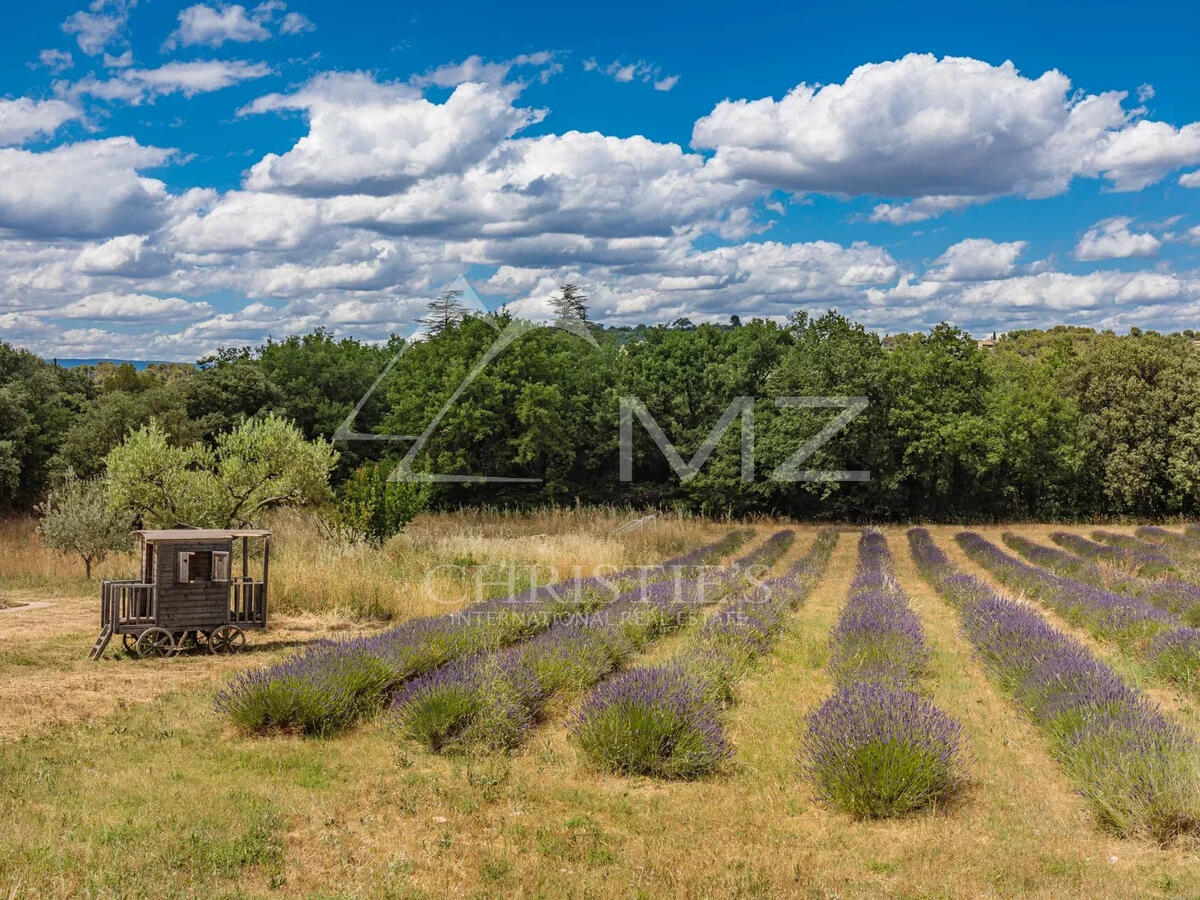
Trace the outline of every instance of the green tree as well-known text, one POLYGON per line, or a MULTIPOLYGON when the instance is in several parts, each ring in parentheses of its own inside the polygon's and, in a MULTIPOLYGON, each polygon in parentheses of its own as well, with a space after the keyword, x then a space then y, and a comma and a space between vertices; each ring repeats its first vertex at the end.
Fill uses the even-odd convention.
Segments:
POLYGON ((127 550, 131 545, 131 518, 126 512, 110 507, 106 488, 101 480, 81 480, 69 472, 62 484, 52 489, 44 503, 37 508, 41 518, 39 531, 45 546, 64 554, 78 554, 84 563, 86 576, 90 581, 93 563, 102 561, 110 552, 127 550))
POLYGON ((212 448, 199 443, 181 447, 171 445, 164 430, 154 422, 139 429, 106 456, 106 468, 112 506, 132 514, 149 527, 167 527, 179 524, 224 528, 254 525, 269 508, 317 503, 330 499, 329 474, 337 459, 337 452, 323 439, 307 442, 295 426, 276 416, 247 420, 232 430, 218 435, 212 448))
POLYGON ((201 436, 202 426, 188 417, 183 383, 157 385, 128 392, 121 390, 105 390, 76 418, 64 437, 57 456, 58 464, 86 478, 95 477, 103 473, 105 456, 133 431, 154 421, 164 430, 171 445, 189 444, 201 436))
MULTIPOLYGON (((482 502, 523 505, 562 500, 573 493, 604 500, 605 486, 597 483, 601 458, 610 447, 614 460, 617 436, 613 370, 616 348, 592 345, 577 335, 559 329, 532 327, 490 361, 451 404, 450 399, 498 337, 514 320, 505 313, 487 317, 471 317, 408 349, 388 385, 389 412, 380 429, 390 434, 421 434, 440 413, 441 417, 413 463, 414 470, 452 474, 540 478, 540 484, 440 485, 434 499, 443 504, 482 502), (600 409, 611 404, 608 419, 600 409)), ((615 463, 608 465, 609 483, 615 482, 615 463)))
POLYGON ((92 387, 85 374, 48 364, 30 352, 0 342, 0 511, 30 509, 44 493, 52 475, 51 461, 58 450, 73 419, 92 394, 92 387))
POLYGON ((399 533, 424 507, 428 498, 427 486, 411 482, 389 480, 391 467, 382 463, 369 463, 356 469, 340 488, 338 494, 338 519, 373 542, 379 544, 399 533))
POLYGON ((805 482, 764 484, 759 488, 777 509, 799 517, 882 518, 892 512, 882 478, 895 467, 895 448, 888 425, 888 400, 883 374, 885 354, 878 336, 832 310, 814 319, 801 311, 793 316, 788 329, 790 343, 766 381, 766 396, 756 412, 759 435, 755 453, 764 476, 790 457, 842 410, 838 408, 776 408, 774 397, 866 397, 868 407, 805 462, 804 468, 824 470, 857 470, 871 472, 871 482, 805 482))
POLYGON ((994 433, 987 417, 986 399, 991 382, 985 356, 967 333, 944 323, 935 327, 929 334, 901 335, 886 356, 882 373, 887 406, 887 426, 898 447, 892 469, 881 473, 884 490, 891 494, 900 515, 948 518, 968 515, 979 506, 977 486, 995 452, 994 433))
MULTIPOLYGON (((335 340, 330 331, 319 328, 308 334, 267 343, 258 349, 257 364, 266 380, 276 388, 276 398, 270 402, 270 410, 294 422, 308 441, 321 437, 330 440, 361 399, 367 399, 353 421, 354 431, 368 433, 378 425, 386 408, 386 388, 382 386, 367 396, 377 378, 403 347, 401 339, 394 337, 381 347, 365 344, 352 339, 335 340)), ((352 471, 366 459, 377 455, 383 442, 354 441, 342 447, 335 481, 352 471)))
POLYGON ((188 417, 195 422, 202 439, 212 443, 219 434, 229 431, 245 420, 273 409, 280 400, 280 389, 271 382, 248 348, 228 348, 198 362, 200 369, 187 383, 185 392, 188 417))

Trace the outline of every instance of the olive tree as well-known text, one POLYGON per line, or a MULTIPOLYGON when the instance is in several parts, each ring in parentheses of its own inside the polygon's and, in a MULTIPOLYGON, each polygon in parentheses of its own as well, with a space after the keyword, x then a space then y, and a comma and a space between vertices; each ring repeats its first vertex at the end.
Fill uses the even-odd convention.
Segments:
POLYGON ((126 512, 111 508, 105 486, 101 480, 84 480, 69 474, 62 484, 50 491, 45 501, 37 508, 41 518, 39 529, 43 543, 50 548, 64 554, 78 554, 84 562, 86 578, 91 579, 92 564, 101 561, 111 552, 126 550, 131 546, 131 519, 126 512))
POLYGON ((329 475, 339 455, 325 439, 306 441, 297 427, 276 415, 247 420, 229 431, 217 435, 213 447, 200 443, 172 447, 165 432, 154 422, 135 431, 105 458, 110 505, 138 517, 147 527, 168 527, 180 524, 220 528, 244 527, 255 523, 271 508, 324 502, 330 498, 329 475))

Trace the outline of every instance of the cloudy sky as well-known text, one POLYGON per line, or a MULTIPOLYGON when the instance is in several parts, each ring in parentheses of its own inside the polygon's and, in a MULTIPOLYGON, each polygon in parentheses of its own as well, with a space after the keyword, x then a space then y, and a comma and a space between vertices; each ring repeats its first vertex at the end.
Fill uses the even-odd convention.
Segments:
POLYGON ((432 294, 462 274, 486 302, 537 317, 556 283, 581 282, 600 321, 716 320, 834 307, 882 332, 909 330, 947 319, 978 334, 1064 322, 1110 327, 1200 328, 1200 4, 1099 5, 1003 4, 988 12, 957 4, 726 5, 389 3, 272 0, 256 5, 97 0, 85 7, 52 1, 7 6, 0 52, 0 338, 51 356, 191 359, 210 350, 324 326, 368 340, 409 331, 432 294))

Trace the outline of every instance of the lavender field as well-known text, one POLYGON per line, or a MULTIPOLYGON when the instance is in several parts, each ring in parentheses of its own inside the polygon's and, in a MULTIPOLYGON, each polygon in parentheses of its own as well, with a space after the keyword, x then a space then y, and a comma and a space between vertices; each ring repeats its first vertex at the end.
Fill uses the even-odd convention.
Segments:
MULTIPOLYGON (((909 896, 1100 896, 1190 896, 1200 894, 1200 629, 1200 531, 1173 527, 1087 529, 1049 525, 861 529, 774 522, 735 523, 687 520, 590 552, 603 569, 375 622, 334 613, 284 613, 252 653, 215 667, 206 656, 144 662, 118 655, 88 669, 66 657, 86 645, 93 599, 80 597, 79 626, 26 638, 0 618, 0 828, 0 884, 42 896, 194 895, 330 896, 320 885, 343 884, 342 896, 909 896), (112 707, 95 694, 97 671, 126 698, 112 707), (39 681, 48 682, 37 708, 17 698, 39 681)), ((543 536, 538 554, 577 557, 602 526, 593 518, 470 523, 473 553, 511 553, 526 532, 543 536)), ((4 599, 21 604, 68 583, 47 575, 0 581, 4 599)), ((420 522, 407 540, 424 565, 464 549, 446 541, 422 543, 420 522)))

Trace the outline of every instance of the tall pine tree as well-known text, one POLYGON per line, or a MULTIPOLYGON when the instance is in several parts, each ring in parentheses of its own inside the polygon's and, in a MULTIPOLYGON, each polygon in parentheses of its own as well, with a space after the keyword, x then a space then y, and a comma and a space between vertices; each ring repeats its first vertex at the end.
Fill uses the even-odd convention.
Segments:
POLYGON ((569 282, 561 285, 558 296, 550 296, 549 301, 555 315, 555 326, 585 326, 588 322, 588 315, 587 298, 582 292, 578 285, 569 282))
POLYGON ((467 314, 466 308, 462 304, 459 299, 463 294, 462 290, 450 289, 443 292, 434 300, 428 304, 429 311, 420 321, 426 328, 430 335, 437 335, 452 325, 462 320, 467 314))

